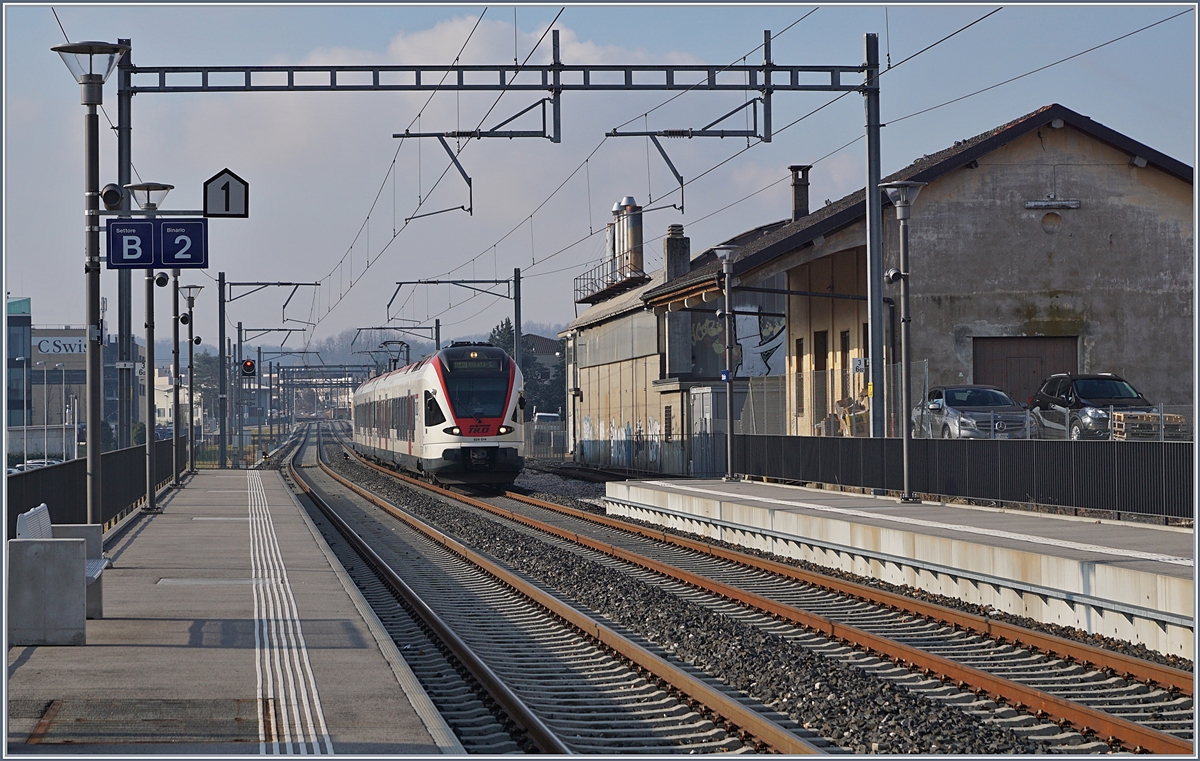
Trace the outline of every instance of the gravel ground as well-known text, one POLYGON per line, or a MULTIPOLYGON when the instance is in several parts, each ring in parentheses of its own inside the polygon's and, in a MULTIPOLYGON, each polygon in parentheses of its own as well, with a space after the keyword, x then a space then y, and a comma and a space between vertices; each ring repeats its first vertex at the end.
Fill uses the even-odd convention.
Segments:
MULTIPOLYGON (((897 585, 800 560, 773 554, 740 545, 704 538, 711 544, 778 562, 805 570, 855 582, 863 585, 979 615, 1028 629, 1042 632, 1190 672, 1194 670, 1194 661, 1175 655, 1167 655, 1148 648, 1144 645, 1060 625, 1040 622, 1030 618, 1002 612, 988 606, 982 606, 905 585, 897 585)), ((552 474, 538 473, 538 479, 530 481, 538 491, 528 495, 565 506, 600 514, 605 514, 602 500, 593 501, 592 487, 599 487, 602 498, 604 484, 578 482, 552 474), (554 484, 555 480, 562 483, 561 490, 554 484)), ((643 521, 613 516, 633 524, 696 540, 698 535, 643 521)), ((524 473, 516 484, 523 486, 524 473)))
POLYGON ((405 507, 429 522, 573 598, 621 625, 638 633, 679 657, 762 701, 852 752, 985 754, 1046 752, 1041 746, 1006 729, 982 722, 976 717, 835 660, 820 655, 799 644, 674 596, 663 590, 455 506, 354 463, 343 462, 333 444, 328 446, 327 460, 341 474, 405 507))

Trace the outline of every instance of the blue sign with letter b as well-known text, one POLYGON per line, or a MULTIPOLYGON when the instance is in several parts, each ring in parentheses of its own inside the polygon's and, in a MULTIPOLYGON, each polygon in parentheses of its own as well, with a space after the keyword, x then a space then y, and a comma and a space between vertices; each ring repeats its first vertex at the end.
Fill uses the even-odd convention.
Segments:
POLYGON ((109 219, 107 223, 108 252, 107 265, 109 269, 136 268, 150 268, 154 266, 155 258, 154 234, 156 225, 154 221, 138 221, 122 219, 109 219))

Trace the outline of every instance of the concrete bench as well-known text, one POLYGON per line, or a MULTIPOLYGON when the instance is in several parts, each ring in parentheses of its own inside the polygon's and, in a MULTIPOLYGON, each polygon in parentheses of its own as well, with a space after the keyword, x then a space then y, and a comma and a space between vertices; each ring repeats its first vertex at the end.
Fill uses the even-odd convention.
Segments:
POLYGON ((103 527, 99 524, 52 525, 47 506, 43 504, 17 517, 17 537, 9 541, 9 567, 8 634, 11 645, 85 644, 85 619, 103 617, 102 573, 110 561, 103 557, 103 527))

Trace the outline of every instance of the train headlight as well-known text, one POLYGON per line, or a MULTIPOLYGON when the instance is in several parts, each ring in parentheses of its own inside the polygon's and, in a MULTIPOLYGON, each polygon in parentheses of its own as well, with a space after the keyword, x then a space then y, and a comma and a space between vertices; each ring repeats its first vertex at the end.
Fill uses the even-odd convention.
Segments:
POLYGON ((504 435, 512 432, 514 429, 513 427, 505 425, 501 425, 498 431, 499 435, 504 435))
POLYGON ((443 429, 443 432, 448 434, 455 435, 461 435, 461 430, 458 426, 446 427, 448 428, 443 429))

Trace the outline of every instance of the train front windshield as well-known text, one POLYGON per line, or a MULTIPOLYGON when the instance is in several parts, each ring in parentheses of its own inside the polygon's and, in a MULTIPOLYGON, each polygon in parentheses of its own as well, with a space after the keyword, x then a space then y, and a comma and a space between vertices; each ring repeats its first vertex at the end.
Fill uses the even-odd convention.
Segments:
POLYGON ((507 376, 475 376, 451 374, 446 379, 450 400, 456 417, 493 418, 502 417, 505 412, 509 380, 507 376))

